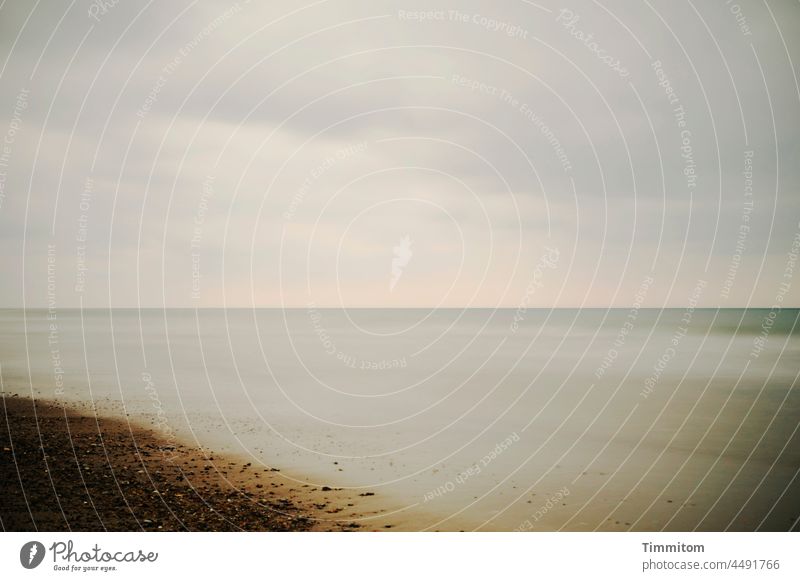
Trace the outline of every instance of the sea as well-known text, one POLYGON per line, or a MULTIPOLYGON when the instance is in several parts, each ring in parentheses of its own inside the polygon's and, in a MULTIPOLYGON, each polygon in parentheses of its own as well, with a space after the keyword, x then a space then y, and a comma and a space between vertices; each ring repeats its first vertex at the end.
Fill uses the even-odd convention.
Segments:
POLYGON ((313 307, 296 309, 9 309, 0 311, 0 378, 3 392, 59 401, 154 428, 162 437, 246 458, 257 466, 276 468, 296 485, 345 487, 374 496, 412 530, 789 530, 800 519, 800 396, 797 385, 800 363, 799 309, 333 309, 313 307))

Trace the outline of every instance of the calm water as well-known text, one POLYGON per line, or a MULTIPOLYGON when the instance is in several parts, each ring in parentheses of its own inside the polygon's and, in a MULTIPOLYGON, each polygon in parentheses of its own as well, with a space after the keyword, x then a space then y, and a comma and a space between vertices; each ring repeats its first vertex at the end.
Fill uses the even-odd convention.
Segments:
POLYGON ((120 413, 191 441, 245 455, 309 483, 360 487, 411 511, 422 528, 551 529, 788 529, 799 515, 800 398, 794 388, 800 367, 799 311, 737 310, 567 310, 518 312, 514 310, 299 310, 57 310, 0 310, 0 360, 4 390, 75 402, 94 402, 104 412, 120 413))

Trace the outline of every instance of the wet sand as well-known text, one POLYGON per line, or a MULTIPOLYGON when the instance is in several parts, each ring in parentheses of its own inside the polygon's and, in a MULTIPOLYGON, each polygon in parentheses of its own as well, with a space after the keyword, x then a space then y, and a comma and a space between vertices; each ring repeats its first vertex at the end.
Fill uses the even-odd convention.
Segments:
POLYGON ((0 408, 0 524, 5 531, 323 531, 389 530, 401 523, 384 514, 374 493, 301 485, 283 475, 279 468, 259 466, 205 449, 165 440, 153 431, 124 420, 98 416, 91 407, 65 407, 59 403, 14 396, 2 396, 0 408))

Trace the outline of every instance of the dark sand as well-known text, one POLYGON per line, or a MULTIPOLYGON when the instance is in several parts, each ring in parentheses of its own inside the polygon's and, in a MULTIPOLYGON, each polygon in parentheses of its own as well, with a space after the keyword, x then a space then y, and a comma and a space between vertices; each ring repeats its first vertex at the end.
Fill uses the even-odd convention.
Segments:
POLYGON ((385 530, 395 527, 391 518, 382 516, 373 494, 302 485, 282 475, 278 469, 258 467, 231 457, 223 457, 208 450, 168 442, 153 432, 123 420, 98 417, 90 408, 83 412, 54 403, 20 397, 4 396, 0 408, 0 525, 4 531, 236 531, 385 530))

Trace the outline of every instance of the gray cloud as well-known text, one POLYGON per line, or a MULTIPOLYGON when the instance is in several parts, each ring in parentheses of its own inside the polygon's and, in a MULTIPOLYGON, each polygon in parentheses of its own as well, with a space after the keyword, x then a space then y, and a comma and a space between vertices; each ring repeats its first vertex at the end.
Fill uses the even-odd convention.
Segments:
MULTIPOLYGON (((3 270, 13 282, 0 289, 0 305, 45 304, 48 244, 56 244, 59 305, 173 305, 251 305, 251 287, 258 305, 306 304, 309 286, 316 304, 385 305, 431 305, 452 289, 445 303, 516 306, 545 247, 558 247, 564 259, 535 300, 542 306, 629 304, 643 276, 652 271, 659 283, 648 296, 651 306, 684 304, 698 277, 710 280, 707 306, 771 305, 798 228, 798 92, 795 69, 800 11, 792 1, 742 6, 743 22, 725 4, 576 2, 566 7, 540 3, 442 2, 422 22, 412 14, 420 8, 400 1, 338 1, 308 3, 186 2, 164 5, 122 0, 95 19, 89 17, 90 2, 32 4, 11 0, 0 10, 0 59, 6 63, 0 88, 0 139, 18 124, 8 147, 0 210, 3 270), (393 245, 406 234, 417 240, 403 287, 389 294, 387 284, 393 245), (752 151, 753 210, 745 216, 744 167, 746 151, 752 151), (734 261, 739 264, 729 298, 719 293, 734 261), (86 256, 86 286, 75 291, 80 252, 86 256), (602 59, 618 60, 628 75, 620 75, 602 59), (663 70, 676 97, 671 101, 657 67, 663 70), (200 298, 191 295, 199 264, 200 298), (28 90, 27 107, 19 111, 18 96, 28 90), (683 106, 685 126, 679 127, 675 107, 683 106), (84 225, 86 241, 76 240, 84 225)), ((794 284, 788 296, 797 305, 800 285, 794 284)))

